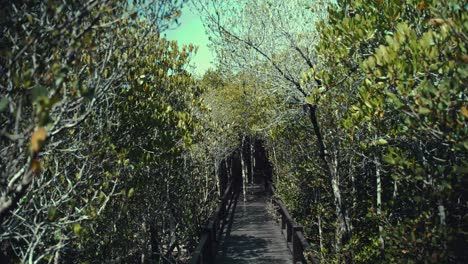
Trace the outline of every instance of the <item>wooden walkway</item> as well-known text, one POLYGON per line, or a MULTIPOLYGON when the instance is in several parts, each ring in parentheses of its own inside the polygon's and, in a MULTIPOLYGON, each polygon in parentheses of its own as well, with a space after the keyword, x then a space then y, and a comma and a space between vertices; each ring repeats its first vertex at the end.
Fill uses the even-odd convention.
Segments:
POLYGON ((243 195, 239 196, 233 219, 223 235, 224 239, 219 249, 215 263, 236 264, 254 263, 263 264, 261 263, 275 264, 292 263, 292 256, 287 246, 286 241, 277 223, 273 220, 271 215, 267 210, 269 203, 267 196, 265 194, 263 185, 254 185, 247 188, 245 200, 243 195))

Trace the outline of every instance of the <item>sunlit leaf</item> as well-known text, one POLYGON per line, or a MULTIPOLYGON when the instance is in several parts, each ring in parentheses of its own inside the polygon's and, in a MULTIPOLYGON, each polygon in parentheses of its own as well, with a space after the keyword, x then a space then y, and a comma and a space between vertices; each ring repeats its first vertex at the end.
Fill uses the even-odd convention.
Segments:
POLYGON ((46 139, 47 135, 47 133, 44 127, 40 127, 36 129, 31 138, 30 145, 31 143, 31 150, 33 153, 37 153, 41 148, 43 144, 46 139))
POLYGON ((379 145, 384 145, 388 144, 388 141, 384 139, 379 139, 375 142, 379 145))
POLYGON ((468 108, 466 106, 462 106, 461 108, 461 112, 464 117, 468 118, 468 108))
POLYGON ((82 227, 79 223, 75 223, 73 226, 73 231, 76 236, 80 236, 82 232, 82 227))
POLYGON ((419 107, 418 113, 419 112, 421 114, 427 114, 431 113, 431 110, 425 107, 419 107))
POLYGON ((135 191, 133 187, 128 191, 127 197, 130 198, 134 195, 134 191, 135 191))
POLYGON ((429 24, 433 25, 434 26, 438 26, 442 25, 446 23, 444 19, 438 18, 434 18, 429 20, 429 24))
POLYGON ((396 163, 395 159, 390 156, 386 155, 388 156, 384 156, 383 159, 383 161, 389 164, 393 165, 397 164, 396 163))

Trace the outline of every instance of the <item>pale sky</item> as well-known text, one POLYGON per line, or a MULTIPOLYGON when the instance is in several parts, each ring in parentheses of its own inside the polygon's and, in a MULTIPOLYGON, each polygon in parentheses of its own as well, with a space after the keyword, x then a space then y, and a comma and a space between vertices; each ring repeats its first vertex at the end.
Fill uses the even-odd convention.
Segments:
POLYGON ((213 55, 209 49, 208 46, 209 41, 202 23, 200 16, 193 11, 191 9, 187 3, 182 10, 182 14, 179 20, 180 25, 174 29, 170 29, 164 32, 168 40, 174 40, 178 42, 179 46, 191 44, 198 46, 198 50, 194 57, 192 57, 191 64, 194 67, 187 69, 192 73, 201 77, 208 69, 212 67, 214 59, 213 55))

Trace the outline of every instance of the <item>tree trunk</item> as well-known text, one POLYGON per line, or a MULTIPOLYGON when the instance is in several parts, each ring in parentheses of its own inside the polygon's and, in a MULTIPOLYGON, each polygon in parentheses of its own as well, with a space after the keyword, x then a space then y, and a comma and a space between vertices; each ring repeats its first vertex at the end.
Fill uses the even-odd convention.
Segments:
MULTIPOLYGON (((382 193, 381 174, 380 163, 378 159, 377 154, 374 161, 376 169, 376 196, 377 214, 379 218, 379 223, 382 216, 382 201, 381 199, 382 193)), ((383 229, 383 227, 380 223, 378 227, 379 231, 379 238, 380 248, 382 255, 384 252, 384 240, 382 235, 383 229)))
POLYGON ((441 225, 445 226, 446 222, 446 214, 445 210, 446 211, 444 206, 441 200, 439 200, 438 203, 439 203, 438 207, 438 211, 440 222, 441 225))
POLYGON ((330 167, 331 174, 331 181, 334 198, 335 207, 335 211, 337 218, 338 226, 335 233, 335 249, 338 254, 342 248, 343 236, 346 235, 347 230, 346 225, 346 220, 344 216, 344 212, 342 210, 342 205, 341 194, 339 186, 339 178, 336 172, 336 167, 332 166, 334 167, 330 167))
MULTIPOLYGON (((210 198, 208 197, 209 195, 209 177, 208 166, 205 166, 204 168, 205 174, 204 172, 205 176, 205 201, 206 201, 210 198)), ((208 163, 205 159, 205 164, 209 164, 208 163)))
POLYGON ((244 158, 244 153, 243 155, 244 150, 245 140, 245 136, 242 137, 242 142, 240 152, 241 165, 241 169, 243 188, 243 201, 246 202, 246 179, 247 181, 246 168, 244 158))
MULTIPOLYGON (((317 143, 319 150, 319 156, 322 161, 327 169, 331 180, 331 184, 334 196, 335 210, 337 217, 338 227, 335 234, 336 236, 335 246, 337 254, 341 251, 343 243, 346 243, 350 236, 349 228, 347 222, 345 211, 343 207, 339 185, 338 162, 337 152, 335 149, 333 158, 328 154, 324 143, 316 113, 316 106, 311 104, 307 104, 309 111, 309 116, 311 121, 313 125, 314 132, 317 139, 317 143)), ((351 257, 344 260, 350 262, 351 257)))
POLYGON ((322 231, 322 224, 321 215, 320 211, 317 215, 318 221, 318 226, 319 238, 320 252, 323 252, 324 250, 323 240, 322 231))
POLYGON ((249 181, 252 185, 253 183, 254 173, 255 161, 254 152, 255 154, 254 145, 254 141, 252 140, 250 140, 250 177, 249 181))
POLYGON ((276 182, 279 182, 279 175, 277 165, 278 167, 278 163, 275 149, 274 144, 272 144, 273 157, 275 161, 275 163, 273 167, 273 171, 275 172, 276 178, 276 182))
POLYGON ((232 159, 230 158, 226 158, 225 161, 226 170, 226 174, 228 182, 232 180, 232 159), (229 163, 231 163, 231 167, 230 165, 229 163))
POLYGON ((314 191, 315 195, 315 203, 319 206, 316 215, 317 213, 317 215, 319 238, 320 251, 321 253, 324 252, 323 236, 322 225, 322 211, 323 211, 321 203, 321 193, 320 189, 317 189, 314 191))
POLYGON ((222 175, 219 175, 219 165, 217 160, 215 158, 214 162, 215 176, 215 177, 217 189, 218 197, 221 197, 222 195, 221 186, 221 182, 219 178, 222 175))

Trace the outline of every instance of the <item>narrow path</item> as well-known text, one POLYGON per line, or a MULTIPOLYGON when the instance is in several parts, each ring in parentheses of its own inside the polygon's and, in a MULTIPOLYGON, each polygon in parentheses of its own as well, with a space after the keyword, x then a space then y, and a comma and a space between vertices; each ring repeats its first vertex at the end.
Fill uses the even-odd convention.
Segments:
POLYGON ((278 225, 267 211, 267 198, 264 193, 263 185, 255 185, 247 188, 246 199, 244 203, 244 196, 240 195, 234 215, 232 226, 228 226, 223 242, 220 246, 216 262, 214 263, 227 264, 234 263, 238 264, 253 263, 261 263, 275 264, 292 263, 292 257, 287 247, 285 239, 280 230, 278 225))

